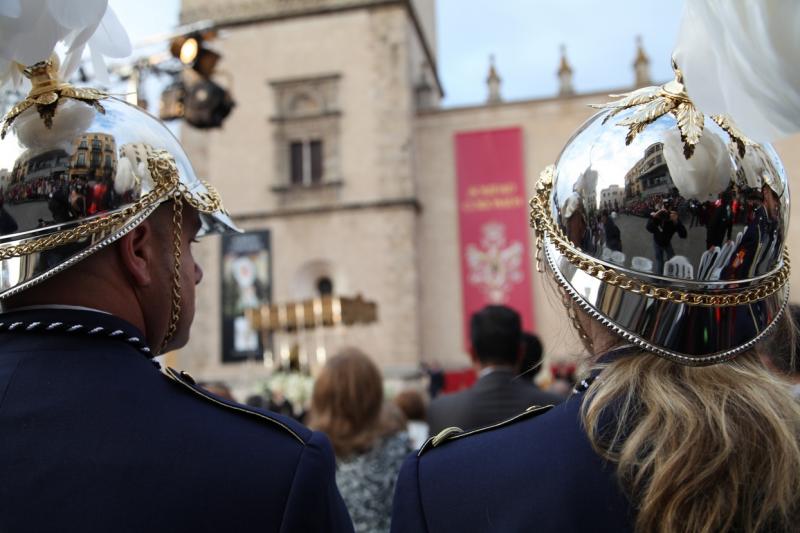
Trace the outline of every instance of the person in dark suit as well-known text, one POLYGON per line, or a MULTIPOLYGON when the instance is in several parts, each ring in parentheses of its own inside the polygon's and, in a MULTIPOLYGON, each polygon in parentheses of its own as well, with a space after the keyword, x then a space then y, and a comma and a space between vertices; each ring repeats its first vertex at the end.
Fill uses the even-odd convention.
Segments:
POLYGON ((428 423, 432 435, 447 427, 454 426, 467 430, 496 423, 520 413, 532 405, 547 405, 560 403, 561 398, 539 390, 528 378, 519 375, 523 349, 520 315, 515 311, 505 306, 491 305, 485 307, 473 315, 470 322, 471 346, 470 354, 478 371, 479 379, 471 388, 453 394, 442 395, 431 401, 428 412, 428 423))
MULTIPOLYGON (((335 459, 328 439, 285 416, 240 405, 199 388, 189 375, 169 369, 162 373, 151 357, 166 335, 165 320, 169 307, 169 246, 171 207, 165 205, 116 243, 45 282, 6 298, 0 320, 0 434, 0 467, 2 471, 0 525, 2 531, 50 531, 68 529, 86 531, 352 531, 351 521, 335 484, 335 459)), ((177 330, 165 349, 176 349, 187 341, 193 312, 194 285, 203 275, 191 258, 190 245, 199 226, 198 214, 185 215, 183 265, 192 282, 183 284, 183 309, 177 330)))
MULTIPOLYGON (((23 121, 9 113, 0 136, 0 169, 22 169, 34 143, 37 153, 55 154, 46 144, 78 150, 90 135, 121 143, 147 160, 146 186, 134 187, 126 175, 112 176, 113 188, 131 202, 120 206, 95 201, 95 218, 76 212, 69 225, 53 221, 36 224, 41 202, 16 203, 17 233, 0 243, 0 498, 0 531, 171 532, 267 531, 276 532, 353 532, 350 517, 336 486, 334 453, 327 437, 281 415, 241 405, 199 387, 189 374, 161 367, 153 357, 185 346, 195 312, 195 290, 203 272, 192 256, 195 239, 205 234, 237 231, 214 188, 195 177, 185 152, 167 128, 140 108, 87 89, 77 102, 69 85, 58 79, 58 61, 45 56, 25 71, 34 88, 21 106, 34 105, 35 92, 53 86, 50 114, 31 109, 23 121)), ((62 183, 61 173, 41 177, 45 191, 62 183)), ((110 149, 104 168, 116 173, 116 150, 110 149)), ((7 44, 7 31, 0 36, 0 44, 7 44)))

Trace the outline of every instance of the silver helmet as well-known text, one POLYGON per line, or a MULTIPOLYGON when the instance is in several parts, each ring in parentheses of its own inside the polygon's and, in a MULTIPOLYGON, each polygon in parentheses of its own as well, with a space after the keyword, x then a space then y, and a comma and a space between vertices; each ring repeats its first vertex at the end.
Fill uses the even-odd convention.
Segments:
MULTIPOLYGON (((201 234, 236 230, 215 190, 196 176, 180 143, 164 124, 141 109, 94 89, 77 88, 57 80, 58 58, 53 56, 49 60, 35 64, 24 71, 33 84, 30 94, 8 112, 3 121, 0 144, 0 298, 8 297, 51 277, 118 239, 144 220, 163 202, 173 200, 176 215, 185 204, 199 211, 202 223, 201 234)), ((181 261, 177 250, 176 261, 181 261)))
POLYGON ((639 89, 610 103, 578 129, 562 151, 556 163, 542 173, 531 206, 531 226, 536 230, 540 265, 550 271, 567 295, 583 310, 622 337, 644 349, 685 365, 707 365, 727 360, 756 343, 780 317, 788 297, 789 262, 784 245, 789 213, 788 183, 782 164, 772 147, 751 142, 742 135, 726 116, 705 116, 695 108, 685 92, 680 71, 675 67, 676 79, 664 86, 639 89))

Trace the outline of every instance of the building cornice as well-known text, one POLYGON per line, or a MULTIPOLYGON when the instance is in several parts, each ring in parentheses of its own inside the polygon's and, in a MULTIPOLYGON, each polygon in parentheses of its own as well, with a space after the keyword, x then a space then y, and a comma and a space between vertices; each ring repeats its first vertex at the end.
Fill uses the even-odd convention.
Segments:
POLYGON ((401 6, 405 8, 411 20, 434 78, 439 97, 444 97, 444 89, 440 78, 435 56, 425 34, 418 16, 411 0, 293 0, 289 2, 254 2, 250 1, 234 2, 226 2, 218 4, 207 4, 202 7, 183 9, 180 14, 181 26, 207 20, 212 22, 214 28, 219 29, 238 27, 302 17, 327 15, 356 10, 395 6, 401 6))
POLYGON ((583 93, 577 93, 569 95, 534 98, 505 101, 493 103, 482 103, 470 105, 422 109, 417 111, 416 115, 420 118, 445 114, 453 114, 462 112, 466 112, 478 111, 491 108, 511 108, 517 106, 522 106, 557 103, 568 103, 577 100, 581 100, 589 98, 597 98, 591 103, 602 103, 608 100, 611 94, 617 94, 630 92, 633 88, 629 86, 615 89, 607 89, 583 93))
POLYGON ((237 213, 231 213, 231 218, 236 222, 242 222, 312 215, 339 212, 394 208, 412 209, 416 213, 423 211, 420 202, 414 197, 401 198, 359 202, 344 203, 333 205, 326 205, 296 208, 282 208, 274 210, 265 210, 237 213))

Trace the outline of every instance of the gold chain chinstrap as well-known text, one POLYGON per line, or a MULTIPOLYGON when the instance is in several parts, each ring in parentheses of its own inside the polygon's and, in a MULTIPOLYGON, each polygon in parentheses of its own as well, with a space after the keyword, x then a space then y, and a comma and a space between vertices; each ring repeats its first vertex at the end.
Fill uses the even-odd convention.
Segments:
POLYGON ((163 353, 169 343, 175 335, 180 317, 182 300, 181 285, 182 251, 183 202, 183 198, 180 193, 176 192, 173 195, 173 265, 172 296, 170 318, 170 322, 165 336, 162 343, 159 353, 163 353))
POLYGON ((550 212, 550 197, 552 189, 554 168, 551 164, 542 172, 537 183, 536 193, 530 201, 530 224, 536 233, 537 270, 542 271, 541 261, 545 236, 559 253, 577 268, 609 285, 654 299, 701 307, 724 307, 750 304, 764 299, 783 289, 789 277, 790 269, 790 260, 785 246, 782 266, 774 273, 767 277, 756 286, 733 292, 721 293, 690 292, 649 284, 621 272, 584 255, 571 243, 562 230, 552 219, 550 212))

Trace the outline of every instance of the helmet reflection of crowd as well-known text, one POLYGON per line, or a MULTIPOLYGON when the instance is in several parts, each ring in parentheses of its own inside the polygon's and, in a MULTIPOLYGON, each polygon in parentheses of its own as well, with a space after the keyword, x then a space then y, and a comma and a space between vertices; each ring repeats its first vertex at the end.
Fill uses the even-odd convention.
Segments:
POLYGON ((710 248, 714 246, 721 247, 725 241, 731 239, 734 216, 732 205, 732 200, 730 191, 725 191, 713 205, 710 216, 706 226, 707 230, 706 247, 710 248))
POLYGON ((742 233, 741 240, 728 265, 723 271, 721 279, 742 279, 765 273, 766 269, 774 262, 775 255, 781 248, 779 208, 779 199, 769 186, 765 185, 760 189, 749 189, 747 193, 748 217, 746 226, 742 233))
POLYGON ((16 232, 18 228, 18 224, 7 210, 5 207, 4 197, 0 196, 0 235, 5 235, 12 234, 16 232))
POLYGON ((601 221, 604 233, 604 243, 607 248, 613 251, 623 252, 622 246, 621 233, 615 222, 616 212, 609 213, 605 210, 601 216, 601 221))
POLYGON ((676 255, 671 242, 673 237, 676 232, 681 239, 687 238, 687 231, 680 219, 674 203, 671 199, 665 198, 657 210, 651 214, 646 226, 647 231, 652 234, 655 263, 655 272, 660 275, 663 273, 664 263, 676 255))

